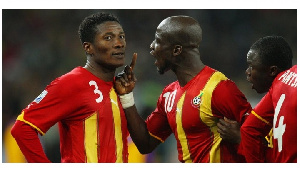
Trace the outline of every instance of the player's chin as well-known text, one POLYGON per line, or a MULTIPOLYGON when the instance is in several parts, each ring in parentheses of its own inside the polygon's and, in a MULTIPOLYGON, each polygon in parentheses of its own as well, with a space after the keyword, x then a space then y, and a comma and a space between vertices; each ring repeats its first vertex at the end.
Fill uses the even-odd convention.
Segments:
POLYGON ((120 63, 122 64, 117 64, 115 65, 117 69, 118 68, 124 66, 124 63, 120 63))
POLYGON ((157 72, 161 75, 163 75, 165 72, 165 70, 158 67, 157 68, 157 72))
POLYGON ((123 61, 119 61, 121 62, 114 62, 112 65, 111 63, 111 67, 118 68, 124 66, 125 62, 123 61))
POLYGON ((164 67, 157 66, 157 72, 161 75, 162 75, 168 71, 171 69, 168 67, 162 66, 164 67))
POLYGON ((120 59, 115 59, 115 63, 114 61, 115 65, 122 66, 125 64, 125 58, 118 58, 120 59))
POLYGON ((259 94, 261 94, 265 92, 266 91, 261 88, 257 87, 254 85, 252 85, 252 89, 253 89, 259 94))

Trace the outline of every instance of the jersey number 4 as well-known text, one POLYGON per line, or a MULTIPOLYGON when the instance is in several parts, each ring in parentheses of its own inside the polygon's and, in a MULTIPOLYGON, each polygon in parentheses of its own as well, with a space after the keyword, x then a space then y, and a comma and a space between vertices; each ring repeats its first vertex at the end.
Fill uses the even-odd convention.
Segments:
POLYGON ((273 129, 274 139, 277 139, 278 141, 278 152, 281 152, 282 150, 282 141, 283 135, 285 132, 286 124, 283 124, 284 120, 284 116, 280 116, 279 120, 278 125, 279 126, 275 127, 277 123, 279 113, 283 103, 285 99, 285 94, 282 94, 280 97, 280 98, 277 103, 277 105, 275 109, 275 113, 273 123, 273 129))

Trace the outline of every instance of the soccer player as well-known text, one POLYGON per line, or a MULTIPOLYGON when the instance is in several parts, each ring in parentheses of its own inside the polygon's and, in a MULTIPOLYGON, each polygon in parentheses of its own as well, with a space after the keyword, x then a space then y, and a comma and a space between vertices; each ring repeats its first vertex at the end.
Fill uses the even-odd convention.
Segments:
POLYGON ((97 13, 85 18, 79 26, 79 36, 87 58, 86 65, 83 67, 79 66, 51 82, 40 95, 21 112, 16 121, 11 131, 27 161, 32 163, 37 162, 50 162, 43 149, 39 139, 38 134, 43 135, 57 122, 59 126, 60 140, 61 162, 95 163, 100 162, 128 162, 128 153, 127 138, 128 134, 126 118, 118 97, 113 87, 113 83, 116 68, 124 65, 125 47, 126 47, 125 34, 118 18, 110 14, 102 13, 97 13))
POLYGON ((163 90, 157 102, 157 107, 145 121, 140 117, 134 104, 133 94, 132 90, 135 84, 133 69, 135 63, 136 57, 132 61, 131 67, 126 66, 124 72, 120 74, 116 77, 115 84, 116 91, 120 94, 120 99, 125 112, 128 124, 128 129, 133 140, 141 153, 145 154, 151 152, 161 143, 163 143, 173 132, 177 141, 178 157, 179 161, 184 162, 245 162, 243 156, 237 154, 237 145, 232 144, 221 139, 216 126, 219 118, 227 117, 241 123, 245 120, 245 115, 250 112, 252 108, 245 97, 233 82, 220 72, 203 64, 200 58, 199 46, 202 40, 202 30, 198 22, 194 19, 188 16, 174 16, 164 19, 158 26, 155 35, 155 40, 150 44, 151 54, 156 59, 155 64, 160 74, 164 74, 167 71, 172 70, 176 75, 178 80, 166 86, 163 90))
POLYGON ((260 39, 252 45, 247 55, 247 62, 249 66, 246 71, 247 79, 252 84, 252 88, 256 90, 258 94, 267 92, 266 94, 253 110, 245 122, 241 127, 241 141, 243 154, 245 155, 247 162, 264 162, 263 140, 258 140, 264 137, 272 130, 271 140, 273 148, 270 157, 268 161, 273 162, 297 162, 297 65, 292 66, 292 51, 288 43, 280 36, 268 36, 260 39))
POLYGON ((296 162, 297 142, 296 134, 297 130, 296 123, 297 125, 297 108, 296 104, 297 96, 297 65, 292 67, 292 52, 290 47, 283 37, 279 36, 267 36, 262 38, 261 38, 252 45, 247 55, 247 62, 249 66, 246 71, 247 79, 252 84, 252 88, 256 90, 259 93, 267 93, 252 111, 251 114, 244 123, 241 128, 241 135, 236 121, 224 119, 219 121, 218 126, 222 138, 229 140, 241 141, 241 151, 245 155, 247 162, 296 162))

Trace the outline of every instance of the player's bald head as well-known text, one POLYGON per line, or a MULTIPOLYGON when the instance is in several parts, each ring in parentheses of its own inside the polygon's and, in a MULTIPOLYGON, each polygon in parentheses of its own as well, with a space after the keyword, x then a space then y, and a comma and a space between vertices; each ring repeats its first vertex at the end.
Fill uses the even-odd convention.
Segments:
POLYGON ((172 44, 176 44, 184 46, 192 46, 199 47, 200 43, 202 40, 202 30, 199 23, 193 18, 188 16, 172 16, 165 19, 161 22, 157 28, 157 32, 162 34, 165 38, 168 38, 168 41, 172 44))

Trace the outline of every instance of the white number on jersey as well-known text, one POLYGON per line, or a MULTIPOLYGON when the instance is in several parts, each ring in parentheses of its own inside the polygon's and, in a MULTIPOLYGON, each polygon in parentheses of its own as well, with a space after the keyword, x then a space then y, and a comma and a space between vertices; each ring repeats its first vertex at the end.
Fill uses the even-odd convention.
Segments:
POLYGON ((166 93, 162 96, 165 97, 165 111, 166 113, 171 111, 173 106, 177 90, 176 90, 172 92, 173 93, 169 92, 166 93))
POLYGON ((97 103, 98 103, 102 102, 103 98, 102 92, 99 90, 98 89, 97 83, 95 81, 91 80, 89 83, 90 86, 93 86, 91 85, 95 86, 94 92, 95 94, 99 94, 99 98, 95 99, 97 103))
POLYGON ((278 116, 282 105, 285 99, 285 94, 282 94, 280 97, 279 101, 277 103, 277 107, 276 105, 275 111, 273 123, 273 129, 274 139, 277 139, 278 141, 278 151, 281 152, 282 150, 282 138, 285 131, 286 125, 287 124, 283 124, 284 118, 284 116, 280 116, 278 124, 278 125, 276 128, 275 125, 276 125, 278 116))

